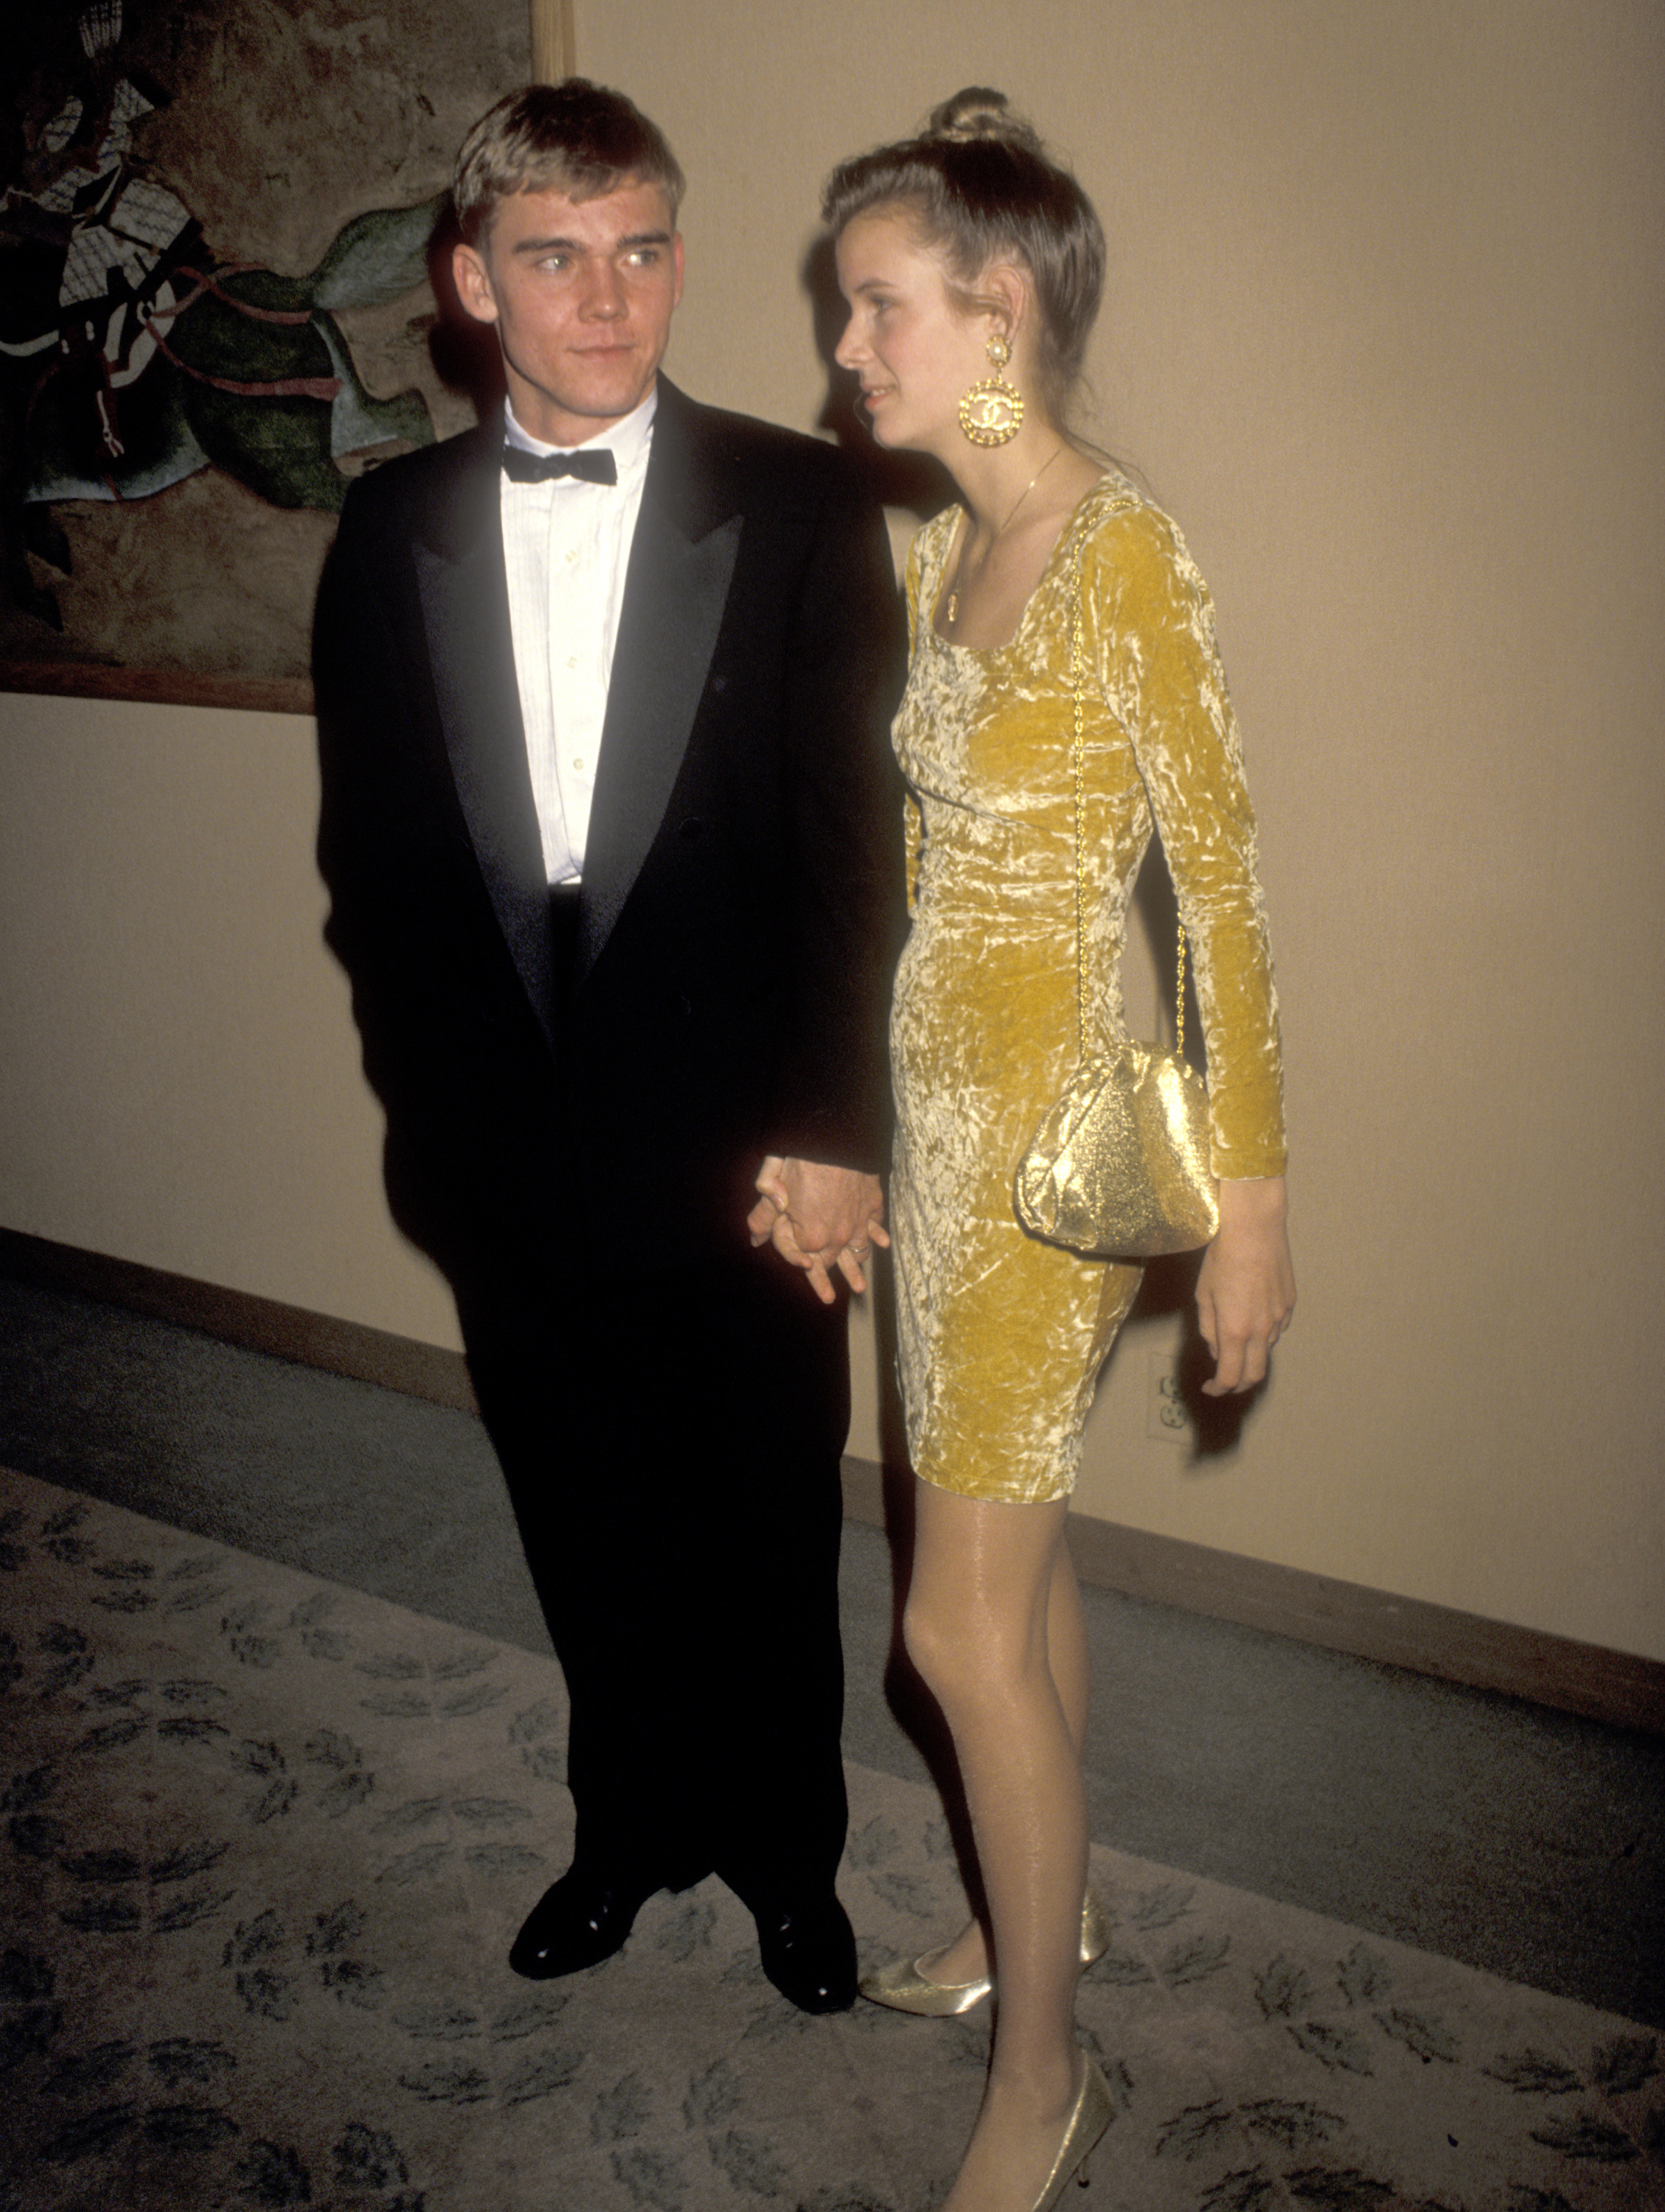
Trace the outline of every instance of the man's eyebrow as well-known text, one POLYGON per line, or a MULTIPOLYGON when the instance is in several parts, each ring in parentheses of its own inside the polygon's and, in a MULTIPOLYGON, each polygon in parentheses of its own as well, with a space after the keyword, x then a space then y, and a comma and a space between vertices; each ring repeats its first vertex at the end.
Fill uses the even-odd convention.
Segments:
MULTIPOLYGON (((564 236, 523 239, 516 243, 513 251, 517 255, 532 256, 554 252, 562 252, 580 255, 590 250, 584 241, 564 236)), ((668 246, 671 241, 671 234, 668 230, 660 229, 630 234, 617 241, 608 251, 615 252, 633 251, 646 246, 668 246)))

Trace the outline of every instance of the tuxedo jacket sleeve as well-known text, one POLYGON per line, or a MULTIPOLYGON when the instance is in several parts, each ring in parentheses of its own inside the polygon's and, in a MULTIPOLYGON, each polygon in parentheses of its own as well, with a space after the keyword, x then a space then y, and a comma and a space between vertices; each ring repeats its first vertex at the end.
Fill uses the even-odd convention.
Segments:
POLYGON ((349 494, 320 597, 315 658, 324 784, 319 860, 332 897, 328 937, 351 977, 369 1076, 387 1109, 390 1188, 422 1192, 420 1239, 432 1221, 477 1243, 601 1231, 622 1190, 652 1207, 651 1238, 669 1258, 738 1242, 758 1158, 770 1150, 882 1170, 890 1144, 884 1011, 902 924, 898 795, 888 732, 902 668, 901 621, 881 519, 846 461, 816 441, 696 405, 662 380, 650 465, 627 580, 586 855, 578 969, 570 991, 551 969, 548 904, 515 685, 499 519, 495 425, 386 466, 349 494))

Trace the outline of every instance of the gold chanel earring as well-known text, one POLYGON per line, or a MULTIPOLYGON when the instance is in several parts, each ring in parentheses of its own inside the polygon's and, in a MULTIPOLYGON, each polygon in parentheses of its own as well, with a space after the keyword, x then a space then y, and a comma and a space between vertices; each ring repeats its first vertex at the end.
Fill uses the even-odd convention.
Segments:
POLYGON ((981 447, 1000 447, 1016 436, 1024 420, 1024 404, 1022 396, 1001 373, 1011 358, 1011 349, 1004 338, 995 334, 987 343, 987 354, 995 374, 971 386, 959 403, 958 419, 965 439, 981 447))

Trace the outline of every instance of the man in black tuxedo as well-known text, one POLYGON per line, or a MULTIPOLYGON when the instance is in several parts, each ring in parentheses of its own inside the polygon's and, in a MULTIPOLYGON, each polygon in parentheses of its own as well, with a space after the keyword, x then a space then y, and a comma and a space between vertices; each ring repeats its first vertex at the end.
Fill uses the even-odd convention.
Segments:
POLYGON ((315 659, 324 782, 319 860, 332 896, 328 939, 351 977, 368 1074, 387 1110, 387 1182, 397 1214, 454 1284, 471 1370, 570 1692, 575 1857, 520 1929, 509 1963, 533 1977, 571 1972, 616 1950, 647 1895, 719 1872, 752 1909, 769 1978, 806 2010, 854 2000, 854 1944, 832 1885, 845 1832, 836 1571, 848 1389, 844 1304, 880 1227, 889 1120, 884 1018, 900 924, 899 814, 887 730, 900 673, 899 614, 881 518, 840 455, 812 441, 694 404, 657 374, 682 286, 681 174, 660 133, 623 96, 572 79, 510 95, 474 128, 458 158, 455 278, 462 303, 500 341, 508 405, 476 431, 390 464, 353 487, 320 593, 315 659))

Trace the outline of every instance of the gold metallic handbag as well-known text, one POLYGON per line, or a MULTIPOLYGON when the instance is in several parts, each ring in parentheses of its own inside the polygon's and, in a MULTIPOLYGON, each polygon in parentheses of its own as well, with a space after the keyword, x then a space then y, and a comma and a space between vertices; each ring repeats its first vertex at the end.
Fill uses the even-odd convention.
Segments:
POLYGON ((1208 1243, 1218 1228, 1218 1186, 1211 1169, 1209 1108, 1206 1083, 1182 1059, 1185 934, 1180 928, 1175 1052, 1127 1039, 1107 1053, 1088 1051, 1084 933, 1082 622, 1079 551, 1073 565, 1072 673, 1073 710, 1079 1065, 1066 1088, 1039 1122, 1016 1171, 1014 1194, 1018 1219, 1030 1234, 1089 1255, 1140 1260, 1208 1243))

